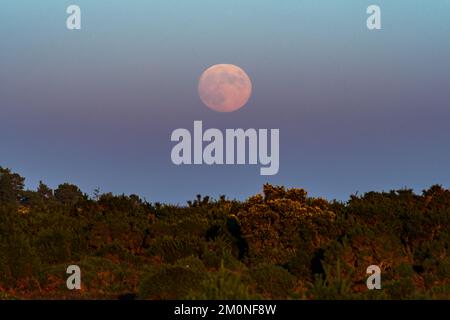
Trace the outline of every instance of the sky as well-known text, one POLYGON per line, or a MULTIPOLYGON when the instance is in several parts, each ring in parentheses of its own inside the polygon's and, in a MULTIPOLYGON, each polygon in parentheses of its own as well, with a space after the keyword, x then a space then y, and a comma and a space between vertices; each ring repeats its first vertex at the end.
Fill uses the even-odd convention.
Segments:
POLYGON ((265 183, 304 188, 313 196, 345 201, 352 194, 409 187, 419 192, 436 183, 450 188, 450 0, 373 1, 261 0, 194 1, 156 0, 151 1, 87 0, 60 1, 2 0, 0 7, 0 166, 7 167, 25 177, 27 188, 36 188, 40 179, 53 188, 64 182, 74 183, 90 195, 97 187, 103 192, 137 194, 149 201, 183 204, 197 194, 243 199, 260 191, 265 183), (280 130, 280 169, 276 176, 260 176, 258 166, 177 166, 172 163, 170 134, 177 128, 193 129, 193 120, 202 120, 204 128, 263 128, 280 130), (218 113, 205 107, 197 94, 198 79, 206 68, 219 63, 235 64, 245 70, 251 79, 253 87, 252 95, 246 106, 236 112, 218 113), (375 3, 381 7, 382 30, 369 31, 366 26, 366 7, 375 3), (66 25, 66 8, 73 3, 81 7, 81 30, 67 30, 66 25))

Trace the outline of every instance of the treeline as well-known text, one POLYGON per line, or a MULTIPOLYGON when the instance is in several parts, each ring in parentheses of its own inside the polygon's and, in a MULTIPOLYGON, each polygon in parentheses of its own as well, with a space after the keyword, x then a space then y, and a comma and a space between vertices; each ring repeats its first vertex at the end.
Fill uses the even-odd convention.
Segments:
POLYGON ((74 185, 64 184, 53 190, 41 182, 36 191, 24 190, 24 178, 0 166, 0 299, 36 298, 79 299, 129 298, 148 299, 450 299, 450 191, 438 186, 433 186, 419 195, 408 189, 380 193, 374 192, 352 197, 344 203, 308 197, 304 189, 291 189, 265 184, 262 193, 241 202, 222 197, 216 200, 200 196, 183 206, 150 203, 135 195, 96 194, 91 198, 74 185), (73 264, 80 266, 82 273, 82 289, 70 291, 66 286, 66 267, 73 264), (366 268, 377 264, 381 269, 382 290, 368 290, 366 268))

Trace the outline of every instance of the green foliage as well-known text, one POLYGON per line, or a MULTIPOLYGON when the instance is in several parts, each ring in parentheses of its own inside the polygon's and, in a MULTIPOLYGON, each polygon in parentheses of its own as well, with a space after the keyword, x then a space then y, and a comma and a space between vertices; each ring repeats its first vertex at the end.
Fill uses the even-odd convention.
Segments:
POLYGON ((32 247, 28 238, 23 234, 14 232, 14 233, 0 237, 0 251, 2 255, 0 262, 0 281, 8 285, 16 285, 19 279, 36 275, 40 268, 40 261, 32 247))
POLYGON ((67 233, 63 230, 59 229, 54 229, 46 228, 38 232, 37 239, 35 245, 36 251, 42 259, 46 259, 48 263, 58 263, 66 261, 70 259, 70 239, 67 233))
POLYGON ((24 185, 24 178, 17 174, 11 172, 9 169, 0 167, 0 203, 14 203, 19 200, 20 200, 24 185))
POLYGON ((147 250, 147 254, 161 257, 164 262, 173 263, 178 260, 185 257, 192 256, 200 256, 205 249, 205 242, 201 239, 187 236, 173 237, 164 236, 161 238, 157 238, 151 241, 149 245, 149 249, 147 250))
POLYGON ((260 298, 257 294, 251 293, 239 273, 228 270, 222 264, 217 273, 209 273, 207 278, 202 282, 200 287, 191 290, 187 298, 198 300, 243 300, 256 299, 260 298))
POLYGON ((94 199, 87 198, 76 185, 62 184, 54 191, 41 182, 37 190, 24 190, 24 177, 0 167, 0 298, 116 298, 123 293, 137 293, 140 298, 161 299, 251 299, 258 298, 281 299, 450 299, 450 191, 440 186, 433 186, 419 195, 408 189, 385 192, 370 192, 361 196, 352 196, 346 204, 308 197, 305 190, 265 185, 262 194, 256 195, 243 202, 227 200, 224 196, 217 200, 199 195, 186 206, 151 204, 135 195, 116 195, 95 193, 94 199), (82 290, 68 292, 65 286, 67 265, 78 264, 82 270, 82 290), (366 286, 366 268, 373 264, 381 268, 382 290, 368 290, 366 286))
POLYGON ((188 258, 179 261, 174 264, 166 264, 150 267, 146 274, 142 278, 139 289, 139 295, 142 298, 157 299, 182 299, 186 297, 191 290, 194 290, 199 287, 205 276, 205 269, 202 262, 197 258, 188 258))
POLYGON ((117 264, 110 260, 105 258, 93 257, 89 257, 77 263, 82 271, 82 284, 84 285, 87 292, 92 291, 101 291, 107 294, 120 293, 127 290, 127 281, 132 281, 134 276, 126 264, 117 264))
POLYGON ((253 279, 257 284, 258 292, 261 292, 265 298, 278 299, 285 299, 289 297, 295 285, 296 278, 285 269, 279 266, 266 264, 262 264, 252 269, 250 274, 253 279))
POLYGON ((350 298, 354 297, 354 294, 352 293, 351 286, 352 281, 349 276, 345 276, 342 271, 341 264, 340 260, 337 260, 334 270, 331 266, 325 266, 325 274, 323 275, 315 274, 315 280, 311 287, 310 292, 312 298, 321 300, 334 299, 339 299, 343 297, 350 298))
POLYGON ((78 187, 74 185, 66 183, 59 185, 57 189, 54 191, 54 195, 56 199, 60 202, 65 205, 73 205, 75 204, 83 198, 83 194, 82 193, 78 187))
POLYGON ((276 187, 266 184, 264 187, 264 196, 258 195, 250 198, 238 215, 238 222, 241 228, 242 237, 247 240, 248 248, 248 257, 252 263, 257 263, 266 262, 274 264, 285 264, 295 256, 301 243, 301 234, 298 232, 302 225, 310 223, 310 220, 315 219, 319 217, 333 221, 334 215, 328 209, 326 200, 317 200, 310 202, 306 202, 306 193, 303 189, 285 191, 284 187, 276 187))

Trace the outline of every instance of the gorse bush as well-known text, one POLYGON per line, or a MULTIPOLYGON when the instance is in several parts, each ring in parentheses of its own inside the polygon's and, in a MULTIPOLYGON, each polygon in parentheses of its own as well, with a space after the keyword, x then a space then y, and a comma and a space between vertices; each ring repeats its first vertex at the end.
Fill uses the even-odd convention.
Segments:
POLYGON ((206 270, 202 262, 197 258, 189 258, 183 259, 174 264, 165 264, 151 267, 143 277, 139 289, 139 295, 141 298, 160 299, 181 299, 186 298, 189 293, 196 290, 204 279, 206 274, 206 270))
POLYGON ((243 201, 228 200, 224 195, 217 200, 199 194, 184 207, 147 202, 137 196, 102 194, 98 191, 90 198, 76 186, 65 182, 53 190, 41 182, 36 190, 24 190, 24 178, 8 169, 0 168, 0 298, 117 298, 123 296, 147 299, 383 299, 450 299, 450 191, 440 186, 433 186, 419 195, 408 189, 385 192, 370 192, 360 196, 353 196, 345 203, 309 197, 304 189, 286 189, 280 186, 264 185, 263 192, 243 201), (82 271, 82 290, 68 291, 65 285, 67 265, 78 264, 82 271), (382 272, 382 290, 368 290, 366 268, 371 265, 378 265, 382 272))
POLYGON ((157 256, 161 257, 164 262, 173 263, 180 259, 185 257, 192 256, 200 257, 205 250, 206 243, 203 239, 199 238, 191 237, 185 235, 177 237, 165 236, 151 240, 148 245, 149 247, 146 252, 148 255, 157 256))
MULTIPOLYGON (((281 264, 286 263, 294 257, 299 248, 302 239, 299 230, 301 225, 311 223, 310 220, 321 217, 329 221, 333 221, 334 215, 329 209, 325 201, 306 201, 306 191, 299 189, 285 191, 284 187, 276 187, 266 184, 264 187, 264 196, 260 195, 252 197, 245 203, 244 207, 238 214, 238 220, 243 237, 247 241, 248 247, 248 257, 250 261, 254 263, 267 262, 274 264, 281 264)), ((321 241, 312 235, 310 241, 321 241)))
POLYGON ((222 262, 222 264, 218 271, 214 273, 209 273, 206 279, 202 282, 200 286, 196 288, 192 288, 187 298, 191 299, 206 300, 241 300, 258 299, 261 297, 257 294, 253 293, 249 290, 248 285, 239 272, 226 269, 222 262))
POLYGON ((253 268, 252 267, 250 274, 252 279, 256 282, 258 291, 263 294, 264 298, 280 299, 284 299, 289 298, 295 285, 296 278, 285 269, 279 266, 267 264, 263 264, 253 268))

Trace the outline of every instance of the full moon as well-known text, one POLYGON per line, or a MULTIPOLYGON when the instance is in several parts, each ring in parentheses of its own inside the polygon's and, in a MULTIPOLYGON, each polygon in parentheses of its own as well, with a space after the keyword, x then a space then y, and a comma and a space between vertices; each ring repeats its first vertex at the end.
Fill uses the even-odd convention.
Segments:
POLYGON ((202 101, 205 105, 213 110, 220 112, 233 112, 243 107, 250 98, 252 90, 252 84, 248 75, 240 67, 230 64, 218 64, 210 67, 204 71, 200 78, 198 88, 199 95, 202 101))

